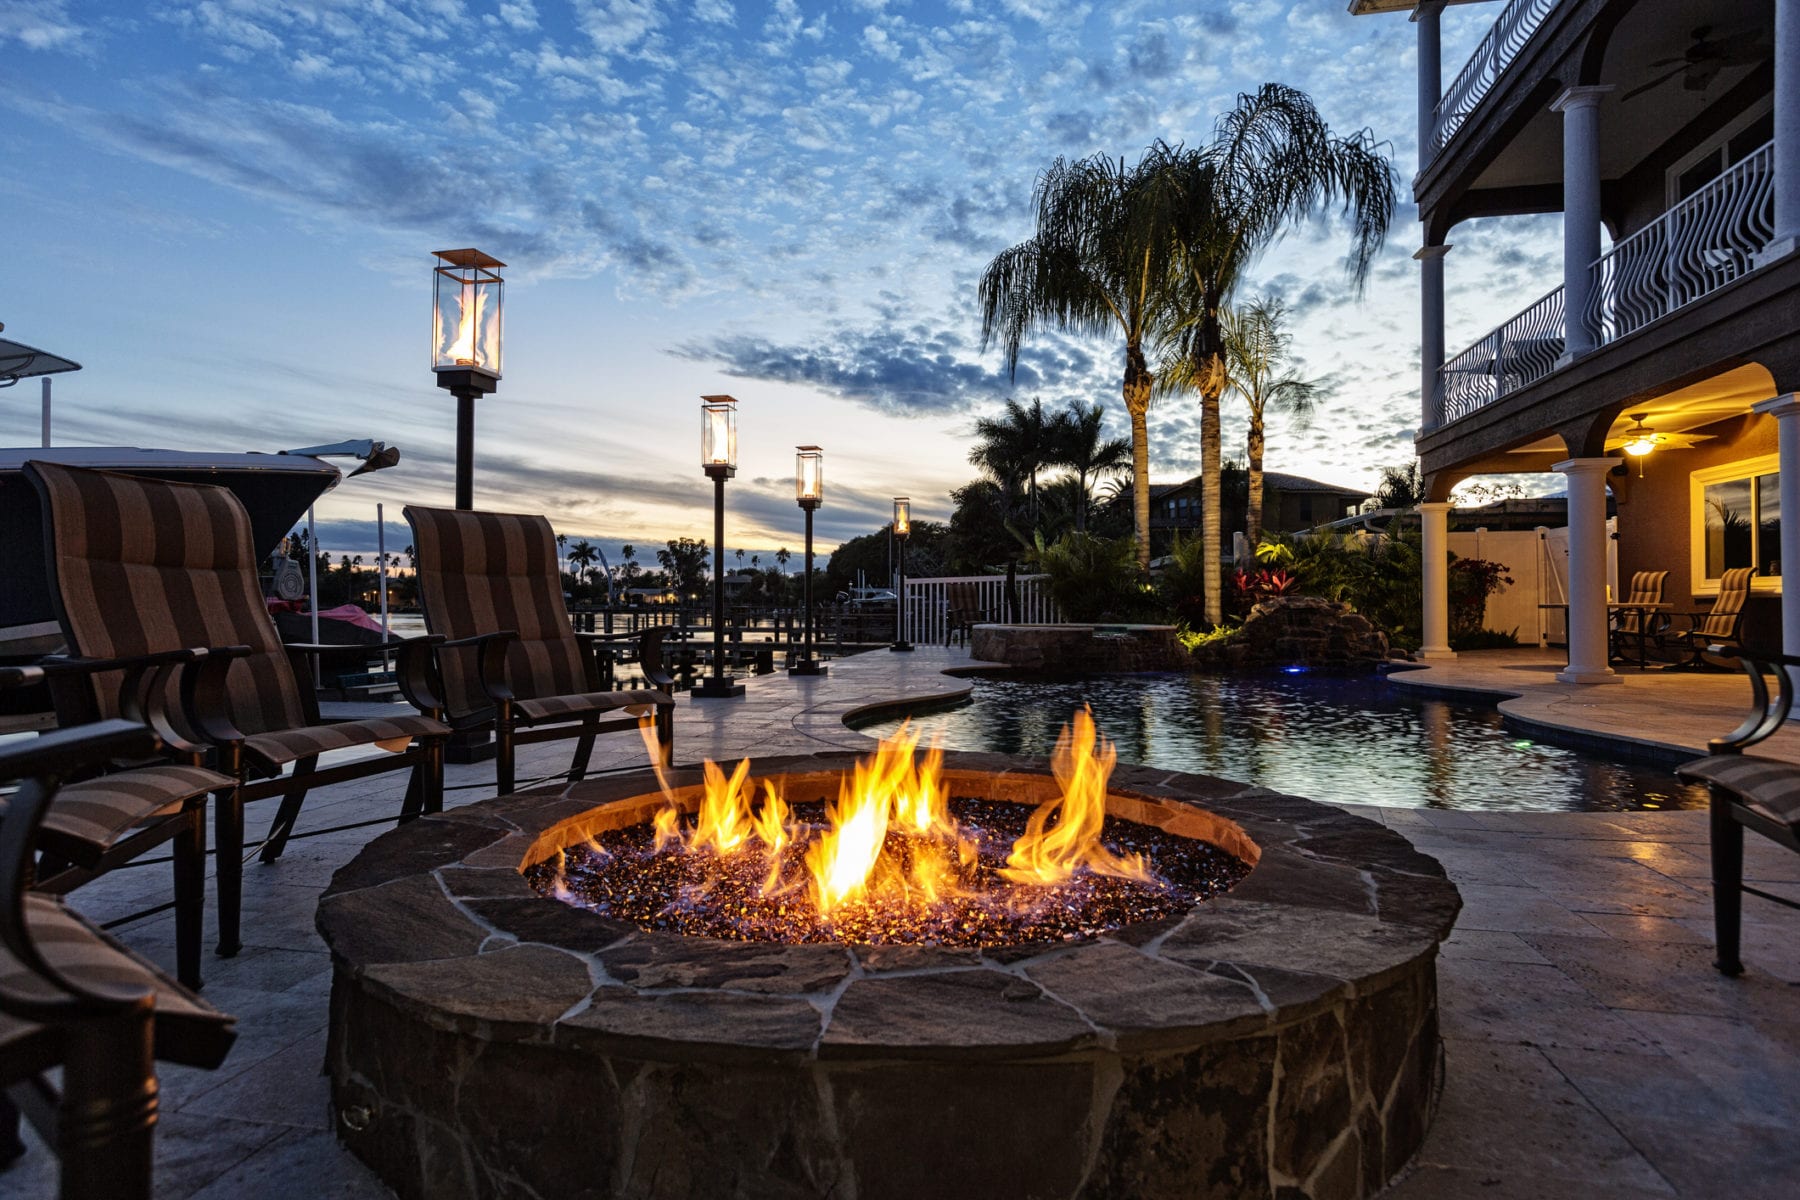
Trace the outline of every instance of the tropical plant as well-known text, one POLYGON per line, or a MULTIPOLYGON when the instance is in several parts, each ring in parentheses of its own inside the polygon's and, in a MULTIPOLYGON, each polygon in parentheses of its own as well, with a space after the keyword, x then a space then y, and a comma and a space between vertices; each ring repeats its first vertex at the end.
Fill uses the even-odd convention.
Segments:
POLYGON ((1057 456, 1058 420, 1046 413, 1041 400, 1034 398, 1029 406, 1008 399, 1000 416, 979 418, 975 424, 976 445, 969 453, 969 462, 995 479, 1011 478, 1023 481, 1029 515, 1035 521, 1038 509, 1039 473, 1055 463, 1057 456))
POLYGON ((635 546, 631 544, 623 544, 620 553, 621 557, 620 574, 625 583, 629 586, 639 574, 641 569, 635 559, 635 546))
POLYGON ((656 557, 666 574, 668 583, 679 595, 686 597, 698 595, 706 590, 710 552, 706 540, 683 537, 667 541, 666 548, 656 551, 656 557))
POLYGON ((1321 389, 1319 381, 1304 379, 1283 364, 1290 350, 1293 335, 1285 328, 1287 311, 1280 299, 1258 297, 1247 305, 1228 310, 1224 318, 1228 389, 1245 401, 1249 416, 1246 443, 1248 479, 1248 504, 1244 534, 1251 545, 1260 540, 1263 508, 1263 470, 1266 415, 1271 408, 1285 411, 1301 427, 1312 417, 1321 389))
POLYGON ((1513 583, 1509 567, 1493 561, 1475 558, 1455 558, 1448 567, 1449 636, 1454 647, 1478 636, 1483 630, 1488 599, 1499 588, 1513 583))
POLYGON ((1070 161, 1059 157, 1039 179, 1035 191, 1036 229, 1034 236, 993 258, 979 282, 983 349, 998 341, 1015 376, 1021 348, 1028 337, 1049 329, 1096 337, 1110 333, 1123 338, 1125 351, 1121 395, 1131 422, 1137 567, 1149 570, 1149 459, 1147 417, 1154 379, 1144 347, 1163 317, 1168 291, 1167 249, 1172 210, 1169 179, 1103 155, 1070 161))
POLYGON ((575 542, 568 554, 568 561, 575 570, 575 582, 580 584, 598 561, 598 550, 584 538, 575 542))
POLYGON ((1090 484, 1106 475, 1131 469, 1131 444, 1124 439, 1106 439, 1103 435, 1104 408, 1098 404, 1087 406, 1074 402, 1054 419, 1053 458, 1055 464, 1073 470, 1078 489, 1074 517, 1075 529, 1086 532, 1091 504, 1090 484))
POLYGON ((1199 538, 1183 535, 1178 529, 1159 577, 1159 590, 1165 607, 1172 612, 1180 623, 1193 628, 1204 624, 1204 576, 1210 565, 1199 538))
POLYGON ((1084 532, 1069 531, 1050 544, 1039 541, 1031 554, 1036 565, 1047 575, 1046 588, 1063 617, 1077 621, 1090 621, 1103 618, 1128 619, 1139 614, 1150 598, 1135 569, 1134 543, 1125 539, 1103 539, 1084 532))
MULTIPOLYGON (((1220 401, 1230 379, 1222 313, 1243 272, 1274 242, 1326 206, 1341 205, 1352 227, 1347 272, 1359 295, 1391 221, 1395 200, 1395 172, 1367 129, 1345 138, 1333 134, 1307 94, 1284 85, 1267 83, 1255 93, 1240 94, 1236 107, 1218 120, 1211 143, 1197 148, 1155 146, 1144 167, 1149 173, 1172 181, 1181 198, 1173 238, 1179 288, 1176 319, 1168 332, 1191 363, 1192 378, 1201 398, 1202 536, 1209 560, 1219 553, 1221 537, 1220 474, 1220 401)), ((1222 580, 1214 570, 1205 578, 1207 619, 1217 622, 1222 617, 1222 580)))
POLYGON ((784 546, 777 549, 774 556, 778 564, 782 569, 782 573, 785 574, 785 567, 791 557, 791 552, 784 546))
POLYGON ((1380 508, 1405 510, 1415 508, 1425 500, 1425 488, 1421 464, 1415 459, 1403 466, 1392 466, 1384 468, 1375 494, 1377 504, 1380 508))

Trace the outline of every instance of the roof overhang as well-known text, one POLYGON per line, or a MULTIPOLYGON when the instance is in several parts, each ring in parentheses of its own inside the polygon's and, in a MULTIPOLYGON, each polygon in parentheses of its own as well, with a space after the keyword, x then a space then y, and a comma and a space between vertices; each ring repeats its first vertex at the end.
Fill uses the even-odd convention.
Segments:
POLYGON ((80 363, 8 339, 0 338, 0 386, 7 386, 24 378, 81 370, 80 363))
MULTIPOLYGON (((1420 0, 1351 0, 1348 9, 1351 15, 1365 15, 1378 13, 1414 11, 1420 6, 1420 0)), ((1486 0, 1447 0, 1447 3, 1460 4, 1486 2, 1486 0)))

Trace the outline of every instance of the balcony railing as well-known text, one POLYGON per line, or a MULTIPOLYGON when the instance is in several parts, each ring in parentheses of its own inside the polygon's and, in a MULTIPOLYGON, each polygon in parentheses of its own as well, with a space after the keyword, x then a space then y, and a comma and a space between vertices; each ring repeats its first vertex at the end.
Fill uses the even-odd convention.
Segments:
POLYGON ((1439 375, 1445 421, 1454 420, 1495 401, 1503 395, 1541 379, 1553 370, 1564 346, 1564 292, 1560 286, 1488 334, 1482 340, 1444 364, 1439 375))
MULTIPOLYGON (((1773 145, 1770 141, 1642 229, 1619 242, 1589 267, 1594 274, 1589 309, 1580 317, 1595 349, 1624 337, 1747 274, 1773 237, 1773 145)), ((1559 287, 1444 364, 1439 375, 1444 421, 1456 420, 1542 378, 1555 369, 1565 347, 1565 289, 1559 287)))
POLYGON ((1592 266, 1595 277, 1587 328, 1597 344, 1606 344, 1701 298, 1754 269, 1754 258, 1773 239, 1773 145, 1770 141, 1641 230, 1615 245, 1592 266))
POLYGON ((1434 159, 1444 148, 1549 14, 1563 0, 1508 0, 1507 4, 1474 53, 1446 90, 1436 106, 1433 133, 1424 162, 1434 159))

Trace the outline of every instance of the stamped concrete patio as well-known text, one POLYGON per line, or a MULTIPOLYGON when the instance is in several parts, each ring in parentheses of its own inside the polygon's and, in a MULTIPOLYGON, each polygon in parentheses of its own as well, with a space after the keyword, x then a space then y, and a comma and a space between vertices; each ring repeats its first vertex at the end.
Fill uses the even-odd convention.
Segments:
MULTIPOLYGON (((1409 1173, 1388 1195, 1409 1200, 1789 1196, 1800 1161, 1800 983, 1800 917, 1747 896, 1743 978, 1726 981, 1712 970, 1704 813, 1498 814, 1356 807, 1442 860, 1465 902, 1439 968, 1447 1080, 1435 1126, 1409 1173)), ((380 830, 358 830, 295 841, 279 863, 246 870, 244 953, 208 963, 207 998, 239 1017, 240 1039, 223 1068, 211 1073, 165 1068, 158 1142, 158 1195, 170 1197, 377 1197, 389 1194, 334 1140, 322 1066, 331 967, 314 927, 314 906, 330 875, 380 830)), ((969 662, 963 653, 928 648, 911 655, 876 653, 834 663, 826 679, 755 678, 741 701, 681 702, 676 735, 681 762, 868 747, 843 718, 880 701, 953 698, 967 686, 940 671, 969 662)), ((1735 725, 1746 689, 1733 677, 1627 678, 1625 685, 1572 690, 1549 681, 1550 656, 1528 651, 1474 655, 1401 678, 1400 684, 1519 694, 1502 709, 1526 723, 1635 739, 1646 754, 1702 749, 1706 737, 1735 725)), ((164 868, 119 871, 77 894, 78 905, 101 920, 167 897, 164 868)), ((394 812, 403 784, 337 786, 310 797, 302 829, 394 812)), ((1752 837, 1745 872, 1764 887, 1800 898, 1800 858, 1752 837)), ((0 1198, 53 1195, 54 1160, 38 1146, 0 1180, 0 1198)), ((172 967, 172 919, 164 914, 121 931, 129 943, 172 967)), ((491 765, 450 768, 451 806, 490 795, 491 765)), ((610 738, 596 752, 597 767, 638 765, 644 752, 628 738, 610 738)), ((521 757, 521 775, 546 774, 567 761, 555 744, 521 757)), ((1800 761, 1800 735, 1781 734, 1770 749, 1800 761)))

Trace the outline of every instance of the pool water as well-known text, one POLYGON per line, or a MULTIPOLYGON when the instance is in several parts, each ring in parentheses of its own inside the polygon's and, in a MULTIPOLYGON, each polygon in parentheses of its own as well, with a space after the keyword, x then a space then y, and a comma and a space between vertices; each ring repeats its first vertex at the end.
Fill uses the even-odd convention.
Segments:
MULTIPOLYGON (((1100 677, 1066 681, 978 678, 968 705, 916 718, 913 723, 944 748, 1048 756, 1061 729, 1080 705, 1090 704, 1101 733, 1116 743, 1121 761, 1219 776, 1320 800, 1392 806, 1481 811, 1614 811, 1704 808, 1705 787, 1682 783, 1667 766, 1616 762, 1599 755, 1552 745, 1507 729, 1493 705, 1416 697, 1379 677, 1170 675, 1100 677)), ((899 718, 861 727, 876 737, 899 728, 899 718)))

